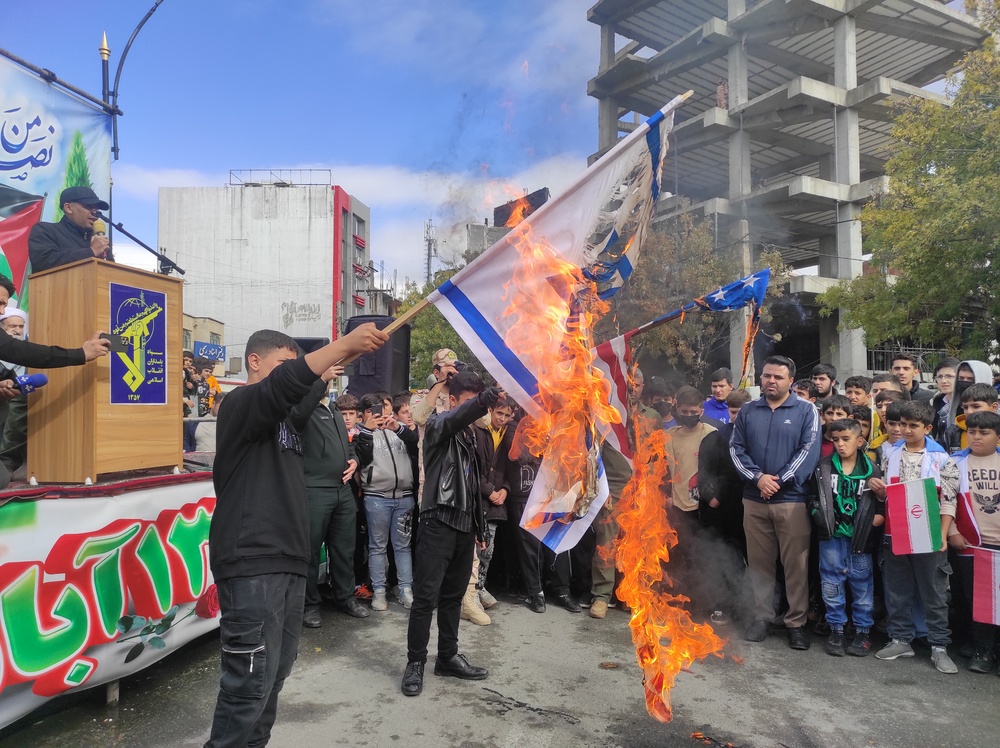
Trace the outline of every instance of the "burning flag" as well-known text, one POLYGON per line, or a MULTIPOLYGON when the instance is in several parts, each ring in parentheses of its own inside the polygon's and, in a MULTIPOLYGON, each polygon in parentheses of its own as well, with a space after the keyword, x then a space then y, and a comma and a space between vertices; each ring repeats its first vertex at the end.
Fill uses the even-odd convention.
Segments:
POLYGON ((632 273, 660 191, 660 179, 674 110, 687 98, 679 96, 594 163, 572 187, 522 221, 516 211, 508 223, 514 229, 427 298, 443 314, 503 388, 533 417, 531 427, 521 432, 525 449, 544 458, 524 515, 524 525, 556 551, 572 547, 606 500, 608 491, 599 456, 599 435, 611 423, 621 423, 620 413, 609 404, 611 383, 593 368, 592 323, 608 310, 604 300, 617 291, 632 273))
MULTIPOLYGON (((660 190, 660 178, 674 111, 687 97, 677 97, 587 169, 575 184, 539 209, 428 297, 428 301, 438 308, 504 389, 534 417, 540 415, 538 371, 525 364, 505 339, 517 319, 506 313, 517 298, 530 292, 515 286, 502 293, 516 267, 523 264, 522 253, 528 243, 543 247, 548 275, 574 279, 577 283, 592 282, 602 298, 614 293, 631 274, 660 190)), ((564 325, 571 311, 555 287, 530 305, 541 313, 554 313, 553 331, 564 325)))
POLYGON ((0 272, 10 277, 18 291, 21 295, 27 273, 28 259, 28 236, 31 229, 40 219, 44 203, 44 197, 27 193, 12 187, 0 185, 0 261, 0 272))

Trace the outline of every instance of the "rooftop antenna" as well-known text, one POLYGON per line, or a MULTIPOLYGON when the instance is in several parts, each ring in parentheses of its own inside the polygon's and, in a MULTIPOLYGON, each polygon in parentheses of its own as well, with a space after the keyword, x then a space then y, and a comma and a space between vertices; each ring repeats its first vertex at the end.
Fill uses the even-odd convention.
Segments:
POLYGON ((433 218, 426 220, 424 227, 424 236, 426 252, 426 283, 430 284, 432 280, 432 258, 437 256, 437 229, 433 223, 433 218))

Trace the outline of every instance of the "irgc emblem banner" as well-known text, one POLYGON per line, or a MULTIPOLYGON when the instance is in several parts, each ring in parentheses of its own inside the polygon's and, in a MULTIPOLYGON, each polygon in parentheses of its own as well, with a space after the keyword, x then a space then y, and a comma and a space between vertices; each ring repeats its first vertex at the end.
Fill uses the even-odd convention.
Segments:
POLYGON ((110 283, 111 334, 115 339, 111 355, 111 404, 146 405, 165 405, 167 401, 166 376, 166 294, 115 283, 110 283))

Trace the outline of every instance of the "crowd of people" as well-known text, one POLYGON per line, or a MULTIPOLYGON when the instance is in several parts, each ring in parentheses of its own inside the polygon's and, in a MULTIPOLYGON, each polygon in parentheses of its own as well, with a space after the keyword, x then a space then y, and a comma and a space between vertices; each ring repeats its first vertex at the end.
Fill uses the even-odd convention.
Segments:
MULTIPOLYGON (((947 359, 935 369, 936 393, 920 387, 916 361, 899 355, 887 375, 850 377, 841 384, 833 367, 820 364, 801 380, 791 359, 773 355, 760 369, 760 397, 735 387, 729 369, 711 374, 710 395, 635 371, 628 396, 634 440, 665 429, 669 479, 662 487, 663 504, 680 539, 665 570, 678 591, 687 594, 692 615, 754 643, 783 627, 792 650, 806 650, 819 635, 828 654, 896 660, 926 647, 938 672, 958 672, 948 650, 956 634, 970 672, 988 673, 995 664, 996 627, 972 622, 972 546, 1000 549, 1000 413, 988 365, 947 359), (943 545, 933 553, 894 553, 885 507, 887 485, 930 477, 939 489, 943 545)), ((301 538, 302 604, 287 608, 295 626, 322 627, 324 608, 359 618, 408 613, 407 662, 400 689, 409 697, 421 694, 433 612, 438 618, 436 674, 475 680, 489 675, 458 652, 459 620, 489 626, 489 610, 505 599, 541 615, 551 604, 601 620, 616 606, 614 553, 620 497, 632 473, 628 462, 606 443, 601 451, 611 495, 580 544, 557 555, 520 526, 540 459, 518 448, 517 432, 530 418, 496 386, 489 386, 446 348, 436 352, 427 390, 342 396, 324 404, 330 382, 343 374, 330 354, 299 357, 290 338, 248 342, 249 383, 270 385, 254 398, 257 410, 269 413, 274 444, 240 434, 230 419, 245 418, 244 430, 262 429, 245 403, 250 386, 231 392, 220 411, 219 438, 236 439, 248 453, 239 461, 221 441, 214 472, 220 509, 239 493, 245 529, 248 496, 281 480, 302 481, 309 536, 301 538), (291 363, 278 384, 256 374, 275 356, 291 363), (261 470, 287 458, 287 450, 303 457, 283 468, 296 476, 265 478, 261 470)), ((254 533, 222 542, 234 518, 218 510, 213 520, 212 561, 216 579, 240 584, 257 557, 288 558, 276 527, 268 527, 267 552, 239 553, 254 533)), ((247 673, 231 652, 253 651, 258 638, 227 625, 227 605, 249 621, 234 591, 222 596, 223 685, 215 721, 240 706, 226 687, 227 672, 247 673)), ((289 662, 265 685, 247 729, 262 730, 289 662)), ((284 655, 292 643, 267 644, 284 655)), ((357 345, 382 345, 371 336, 357 345)))

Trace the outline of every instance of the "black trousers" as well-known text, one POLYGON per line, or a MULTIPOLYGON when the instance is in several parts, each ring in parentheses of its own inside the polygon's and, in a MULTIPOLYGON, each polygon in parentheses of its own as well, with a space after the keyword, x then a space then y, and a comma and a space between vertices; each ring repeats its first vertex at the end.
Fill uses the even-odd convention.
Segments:
POLYGON ((354 560, 357 506, 350 485, 343 484, 335 487, 309 487, 308 492, 312 557, 307 579, 305 605, 306 609, 319 609, 321 601, 317 583, 321 546, 326 543, 329 564, 329 582, 337 605, 345 605, 354 593, 354 560))
POLYGON ((284 573, 226 579, 216 582, 221 612, 220 631, 222 672, 210 739, 205 748, 258 748, 267 744, 276 715, 278 696, 296 658, 303 613, 305 577, 284 573))
POLYGON ((421 518, 414 556, 413 604, 410 611, 407 640, 408 648, 408 662, 426 662, 432 615, 437 607, 438 635, 437 657, 446 659, 458 653, 458 633, 462 599, 469 585, 475 548, 475 531, 461 532, 440 521, 437 517, 430 515, 421 518))
POLYGON ((507 500, 509 522, 516 529, 518 542, 518 552, 527 591, 529 596, 535 596, 542 593, 544 588, 543 569, 550 569, 553 592, 557 595, 569 594, 570 588, 570 575, 571 569, 569 551, 557 555, 536 537, 519 526, 527 503, 507 500))

